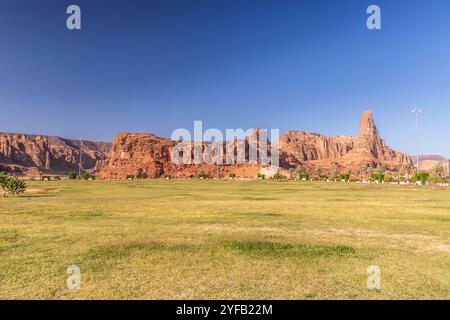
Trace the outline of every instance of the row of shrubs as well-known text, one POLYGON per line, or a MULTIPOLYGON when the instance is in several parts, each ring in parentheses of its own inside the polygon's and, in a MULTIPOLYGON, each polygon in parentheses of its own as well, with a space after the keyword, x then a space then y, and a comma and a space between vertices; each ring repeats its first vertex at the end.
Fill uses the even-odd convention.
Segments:
MULTIPOLYGON (((417 173, 409 179, 400 178, 396 178, 389 176, 381 172, 376 172, 371 175, 370 181, 384 182, 388 183, 395 182, 409 181, 414 183, 418 181, 425 185, 429 181, 434 183, 445 182, 447 181, 444 179, 438 179, 428 173, 423 172, 421 173, 417 173)), ((312 178, 308 172, 304 171, 298 173, 298 180, 305 180, 324 181, 329 179, 327 177, 321 176, 312 178)), ((333 180, 345 181, 347 182, 354 181, 358 181, 363 180, 351 176, 351 172, 339 174, 333 180)), ((127 175, 126 180, 132 180, 149 179, 147 172, 139 172, 135 175, 127 175)), ((279 172, 277 172, 270 178, 274 180, 285 180, 294 179, 292 175, 289 177, 279 172)), ((204 180, 214 178, 211 174, 201 171, 196 178, 204 180)), ((44 181, 57 180, 61 180, 61 177, 57 176, 41 176, 40 180, 44 181)), ((87 173, 83 173, 80 178, 80 180, 95 180, 96 177, 87 173)), ((70 172, 68 176, 69 181, 78 179, 78 175, 74 172, 70 172)), ((266 174, 258 173, 256 177, 259 180, 266 180, 266 174)), ((238 176, 234 173, 229 173, 227 177, 231 180, 235 179, 238 176)), ((165 175, 160 178, 167 180, 173 179, 171 175, 165 175)), ((294 178, 297 179, 297 174, 294 178)))
MULTIPOLYGON (((388 176, 382 173, 373 173, 370 181, 387 182, 396 182, 405 181, 407 180, 395 179, 394 177, 388 176)), ((423 184, 430 180, 430 173, 418 173, 408 181, 414 182, 419 181, 423 184)), ((350 182, 348 181, 358 181, 361 179, 352 178, 350 173, 345 173, 338 175, 335 180, 350 182)), ((144 179, 148 179, 148 175, 145 173, 135 175, 127 175, 126 180, 144 179)), ((288 176, 284 175, 280 172, 276 172, 270 179, 277 180, 289 180, 288 176)), ((203 180, 213 178, 211 174, 201 171, 196 178, 203 180)), ((300 180, 311 180, 309 173, 306 173, 299 176, 300 180)), ((265 174, 258 173, 256 177, 259 180, 265 180, 266 178, 265 174)), ((238 176, 234 173, 229 173, 228 178, 232 180, 238 176)), ((173 179, 171 175, 165 175, 160 178, 167 180, 173 179)), ((318 181, 323 180, 327 180, 327 177, 318 177, 311 179, 318 181)))
MULTIPOLYGON (((425 172, 417 173, 410 179, 397 179, 391 176, 386 176, 385 174, 376 172, 378 173, 373 173, 370 180, 374 182, 376 181, 380 182, 388 182, 386 183, 395 182, 408 181, 413 183, 417 182, 421 182, 421 184, 425 184, 429 181, 435 183, 447 182, 448 180, 438 178, 429 174, 425 172)), ((350 173, 339 174, 334 180, 344 181, 348 182, 353 181, 360 181, 360 179, 352 178, 350 173)), ((300 180, 316 180, 314 181, 329 180, 325 177, 318 177, 311 179, 309 174, 304 174, 299 176, 300 180)), ((288 180, 288 177, 283 175, 278 171, 271 179, 278 180, 288 180)), ((265 179, 264 175, 258 174, 257 177, 259 179, 265 179)))
POLYGON ((68 175, 69 180, 75 180, 79 178, 81 181, 82 180, 94 180, 97 178, 93 175, 91 175, 87 173, 80 174, 82 175, 79 177, 78 176, 75 172, 70 172, 68 175))
MULTIPOLYGON (((96 180, 96 176, 95 175, 91 175, 87 173, 83 173, 79 178, 75 172, 71 172, 67 175, 67 179, 72 180, 78 180, 76 179, 85 180, 96 180)), ((42 175, 37 179, 40 181, 59 181, 63 179, 64 178, 60 176, 46 175, 42 175)), ((30 178, 31 181, 36 181, 36 178, 30 178)))

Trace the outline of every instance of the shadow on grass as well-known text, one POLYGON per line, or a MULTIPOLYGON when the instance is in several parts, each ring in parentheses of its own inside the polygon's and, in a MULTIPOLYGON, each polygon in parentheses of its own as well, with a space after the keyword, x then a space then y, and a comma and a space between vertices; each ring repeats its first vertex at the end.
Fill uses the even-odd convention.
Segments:
POLYGON ((242 254, 270 257, 281 257, 292 258, 307 257, 332 256, 347 256, 355 254, 356 250, 352 247, 340 245, 332 246, 327 246, 303 244, 296 244, 275 242, 246 240, 233 240, 231 241, 225 241, 221 242, 223 247, 229 250, 238 252, 242 254))
POLYGON ((18 230, 14 229, 0 229, 0 242, 16 242, 23 238, 21 234, 18 230))
POLYGON ((85 270, 89 270, 95 272, 103 271, 113 265, 136 254, 141 255, 150 254, 154 252, 165 252, 182 253, 192 249, 193 245, 181 244, 177 244, 169 245, 157 242, 129 242, 131 243, 103 245, 92 248, 83 256, 81 265, 85 270))
POLYGON ((56 193, 40 193, 42 194, 36 193, 38 194, 22 195, 21 195, 16 198, 21 198, 25 199, 30 198, 41 198, 56 197, 60 195, 56 193))
POLYGON ((88 222, 94 220, 98 220, 111 218, 113 215, 110 213, 105 212, 101 211, 97 211, 93 210, 95 211, 79 211, 69 212, 55 213, 57 212, 47 215, 46 217, 51 220, 62 220, 66 222, 69 221, 73 221, 88 222))

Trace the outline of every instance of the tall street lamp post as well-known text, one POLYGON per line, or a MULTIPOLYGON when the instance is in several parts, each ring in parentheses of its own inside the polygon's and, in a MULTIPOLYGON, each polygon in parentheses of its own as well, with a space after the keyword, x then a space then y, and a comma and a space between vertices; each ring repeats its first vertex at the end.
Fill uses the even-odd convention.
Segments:
POLYGON ((413 113, 415 113, 416 117, 416 137, 417 155, 417 169, 419 173, 420 171, 420 161, 419 157, 420 151, 419 130, 419 115, 422 111, 421 109, 417 107, 410 111, 413 113))

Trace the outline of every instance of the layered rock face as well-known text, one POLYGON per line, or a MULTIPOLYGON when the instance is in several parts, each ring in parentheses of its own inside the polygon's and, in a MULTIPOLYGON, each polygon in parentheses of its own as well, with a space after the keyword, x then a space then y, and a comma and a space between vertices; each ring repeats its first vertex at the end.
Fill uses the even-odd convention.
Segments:
MULTIPOLYGON (((137 176, 141 176, 145 173, 146 177, 153 178, 165 176, 170 176, 174 178, 190 178, 197 177, 200 172, 204 172, 211 177, 220 176, 226 176, 232 172, 241 177, 254 177, 259 171, 260 166, 256 164, 237 164, 235 160, 233 164, 226 165, 206 164, 204 163, 196 164, 194 154, 196 146, 201 148, 202 152, 213 145, 209 143, 204 143, 182 142, 185 146, 190 146, 190 155, 187 155, 191 162, 190 164, 186 164, 182 161, 178 162, 173 158, 173 150, 178 142, 169 139, 158 137, 153 134, 129 133, 120 133, 115 138, 112 146, 108 163, 100 173, 99 177, 105 179, 123 179, 130 175, 137 176)), ((226 161, 226 148, 231 146, 228 142, 227 144, 221 144, 224 164, 226 161)), ((244 141, 246 153, 246 158, 248 161, 248 141, 244 141)), ((236 146, 238 142, 236 141, 231 145, 236 155, 236 146)), ((182 159, 184 155, 182 153, 179 158, 182 159)))
POLYGON ((313 133, 309 133, 302 131, 286 131, 280 138, 280 149, 282 153, 282 158, 284 166, 291 167, 295 167, 306 162, 318 160, 328 160, 339 159, 355 148, 355 139, 351 137, 340 136, 336 137, 328 137, 313 133))
POLYGON ((313 133, 306 133, 302 131, 287 131, 280 139, 280 149, 282 153, 282 161, 286 166, 293 167, 303 165, 328 169, 337 169, 341 171, 357 170, 363 167, 369 167, 376 168, 382 166, 389 170, 398 171, 405 164, 413 164, 409 155, 395 151, 388 147, 382 138, 381 139, 373 117, 372 111, 370 110, 363 113, 360 125, 360 136, 342 136, 328 137, 313 133))
MULTIPOLYGON (((199 163, 195 162, 194 149, 199 148, 203 151, 212 149, 214 145, 206 142, 201 144, 185 141, 184 145, 190 145, 191 153, 183 155, 193 160, 191 164, 178 163, 172 159, 174 149, 178 142, 148 134, 119 133, 112 143, 83 141, 82 166, 84 171, 98 174, 100 178, 111 179, 122 179, 130 175, 138 176, 144 174, 150 178, 154 178, 167 175, 177 178, 186 178, 195 177, 202 171, 212 176, 225 176, 232 172, 239 177, 255 177, 258 172, 269 172, 273 170, 261 160, 261 155, 253 162, 249 162, 251 146, 260 145, 261 141, 268 138, 261 130, 257 129, 246 140, 237 140, 219 144, 223 154, 223 163, 230 163, 226 157, 227 151, 231 149, 235 159, 229 164, 220 165, 199 163), (238 145, 243 145, 245 164, 237 163, 238 145)), ((339 136, 329 137, 302 131, 287 131, 279 139, 279 162, 282 169, 299 168, 315 169, 319 167, 325 170, 342 172, 351 170, 355 172, 363 167, 382 168, 392 171, 399 171, 404 164, 412 164, 411 156, 393 150, 381 139, 370 109, 364 113, 360 121, 360 136, 339 136)), ((77 171, 80 153, 80 141, 50 136, 0 133, 0 171, 5 171, 31 175, 41 173, 65 174, 71 171, 77 171)), ((267 155, 270 155, 270 142, 267 142, 267 155)))
MULTIPOLYGON (((26 174, 30 175, 42 173, 62 174, 66 174, 71 171, 78 171, 78 167, 80 156, 80 141, 65 139, 54 136, 35 135, 4 133, 0 133, 0 171, 5 171, 20 174, 26 174)), ((106 163, 111 145, 111 143, 82 141, 82 165, 83 171, 90 172, 100 171, 106 163)))
MULTIPOLYGON (((355 137, 349 136, 342 136, 328 137, 302 131, 287 131, 280 139, 279 149, 280 155, 280 166, 286 170, 299 167, 314 168, 320 167, 327 170, 340 171, 355 171, 364 167, 378 168, 382 166, 388 170, 399 171, 404 164, 412 164, 411 158, 406 154, 397 152, 388 147, 385 142, 381 139, 373 118, 372 111, 368 110, 364 113, 360 123, 360 135, 355 137)), ((112 179, 121 179, 129 175, 138 175, 145 172, 148 177, 153 178, 165 175, 180 178, 187 178, 196 176, 201 171, 214 176, 218 175, 224 176, 231 172, 235 173, 239 177, 255 177, 257 173, 267 170, 267 166, 259 161, 255 163, 222 165, 192 164, 176 164, 171 157, 173 149, 177 142, 150 134, 140 134, 120 133, 114 140, 108 163, 101 172, 100 177, 112 179)), ((249 145, 256 143, 251 138, 242 142, 245 143, 245 159, 249 159, 249 145)), ((223 152, 231 146, 236 154, 236 141, 222 144, 223 152)), ((203 143, 202 150, 206 149, 211 144, 203 143)), ((194 159, 193 153, 189 158, 194 159)))
POLYGON ((170 152, 176 142, 165 138, 161 138, 151 134, 140 134, 120 133, 115 138, 110 153, 108 163, 104 170, 100 174, 100 178, 121 179, 125 178, 129 175, 137 175, 145 173, 152 178, 160 176, 167 171, 173 166, 171 159, 170 152))

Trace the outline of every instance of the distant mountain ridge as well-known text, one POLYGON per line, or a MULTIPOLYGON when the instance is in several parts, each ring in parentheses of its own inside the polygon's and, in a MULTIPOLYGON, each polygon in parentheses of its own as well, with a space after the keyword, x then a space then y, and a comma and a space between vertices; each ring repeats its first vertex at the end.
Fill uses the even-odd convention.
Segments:
MULTIPOLYGON (((425 161, 429 160, 434 161, 448 161, 450 160, 444 157, 445 156, 437 155, 422 155, 420 156, 419 157, 419 161, 425 161)), ((413 163, 416 164, 417 162, 417 161, 416 157, 413 157, 413 163)))
MULTIPOLYGON (((450 160, 442 156, 438 155, 421 155, 423 156, 419 156, 420 165, 420 169, 423 171, 431 172, 432 170, 438 166, 442 166, 444 169, 447 175, 449 175, 450 173, 450 160)), ((417 167, 417 158, 413 156, 413 162, 416 167, 417 167)))
POLYGON ((80 156, 80 146, 82 142, 82 153, 81 162, 83 171, 90 172, 98 171, 102 168, 106 161, 112 144, 108 142, 98 142, 67 139, 56 136, 41 135, 14 133, 0 133, 0 171, 5 171, 20 174, 37 174, 41 173, 66 174, 71 171, 78 171, 78 167, 80 156))

